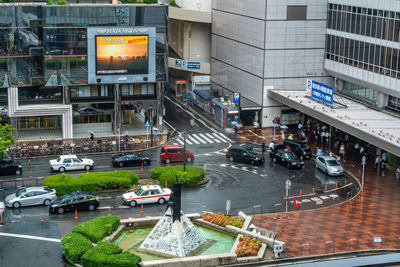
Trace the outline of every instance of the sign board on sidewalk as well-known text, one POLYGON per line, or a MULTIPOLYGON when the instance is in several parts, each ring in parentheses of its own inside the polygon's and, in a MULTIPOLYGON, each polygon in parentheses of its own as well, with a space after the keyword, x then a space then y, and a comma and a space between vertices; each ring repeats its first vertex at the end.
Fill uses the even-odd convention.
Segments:
POLYGON ((234 93, 234 100, 233 98, 234 102, 233 100, 234 103, 239 103, 240 101, 240 93, 234 93))
POLYGON ((146 127, 150 127, 150 125, 148 121, 146 121, 145 125, 146 127))
POLYGON ((316 82, 312 80, 308 79, 307 81, 306 92, 306 96, 312 97, 313 98, 319 101, 332 105, 333 103, 333 88, 323 84, 316 82))

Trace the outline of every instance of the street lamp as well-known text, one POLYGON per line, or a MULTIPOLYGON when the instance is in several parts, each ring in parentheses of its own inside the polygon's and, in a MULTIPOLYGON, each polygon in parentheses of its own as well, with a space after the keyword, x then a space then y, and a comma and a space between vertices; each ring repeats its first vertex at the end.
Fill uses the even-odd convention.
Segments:
POLYGON ((366 162, 366 158, 365 154, 362 158, 362 184, 361 191, 363 191, 364 183, 364 178, 365 168, 366 162))
POLYGON ((184 166, 183 164, 184 168, 183 170, 185 173, 186 169, 186 132, 183 132, 184 148, 184 166))

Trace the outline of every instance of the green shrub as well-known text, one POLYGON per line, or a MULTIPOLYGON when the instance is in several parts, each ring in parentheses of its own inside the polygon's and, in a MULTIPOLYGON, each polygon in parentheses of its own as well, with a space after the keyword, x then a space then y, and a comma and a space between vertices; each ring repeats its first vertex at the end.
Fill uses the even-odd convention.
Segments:
POLYGON ((48 177, 43 181, 43 185, 56 189, 56 193, 61 195, 70 193, 78 190, 83 191, 96 192, 105 189, 123 189, 130 188, 133 184, 137 184, 139 179, 138 175, 129 171, 115 171, 113 172, 106 172, 84 173, 80 174, 79 177, 75 178, 68 174, 61 174, 55 175, 48 177))
POLYGON ((160 185, 164 186, 166 180, 169 186, 171 186, 177 182, 177 178, 182 184, 187 185, 196 184, 203 180, 205 176, 205 172, 203 168, 198 167, 194 166, 186 166, 186 172, 183 171, 183 166, 171 166, 167 167, 158 167, 154 168, 151 172, 151 178, 159 180, 160 185))
POLYGON ((105 237, 109 235, 116 230, 119 226, 120 222, 120 218, 117 216, 102 216, 78 225, 72 228, 72 232, 79 234, 87 238, 94 243, 101 241, 105 237))
POLYGON ((69 233, 61 238, 61 246, 63 250, 64 255, 71 261, 75 263, 81 261, 81 257, 91 248, 92 248, 92 243, 88 239, 81 235, 77 233, 69 233))
POLYGON ((64 5, 69 3, 65 0, 58 0, 56 3, 59 5, 64 5))
POLYGON ((104 241, 100 241, 97 245, 86 252, 82 258, 82 262, 84 267, 112 267, 117 266, 115 267, 121 266, 128 267, 132 266, 133 267, 138 266, 141 261, 140 257, 132 253, 128 252, 123 252, 123 250, 114 244, 104 241))

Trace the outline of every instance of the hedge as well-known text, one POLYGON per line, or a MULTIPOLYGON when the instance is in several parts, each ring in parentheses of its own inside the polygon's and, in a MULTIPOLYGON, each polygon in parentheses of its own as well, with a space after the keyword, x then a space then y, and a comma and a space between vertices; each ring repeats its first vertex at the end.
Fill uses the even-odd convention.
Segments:
POLYGON ((96 243, 100 241, 105 237, 109 235, 113 232, 119 227, 120 223, 120 218, 117 216, 102 216, 78 225, 72 228, 72 232, 79 234, 89 239, 91 242, 96 243))
POLYGON ((196 184, 203 180, 205 176, 205 172, 203 168, 194 166, 186 166, 186 172, 183 171, 183 166, 179 165, 180 166, 158 167, 154 168, 151 172, 151 178, 159 181, 160 185, 165 185, 165 181, 167 181, 168 186, 171 186, 179 181, 181 181, 183 185, 187 185, 196 184))
POLYGON ((141 261, 140 257, 132 253, 124 251, 116 245, 105 241, 101 241, 94 247, 88 250, 82 258, 82 262, 84 267, 110 267, 119 266, 130 267, 130 266, 134 267, 138 266, 141 261))
POLYGON ((83 236, 77 233, 70 233, 61 238, 61 246, 63 250, 64 255, 71 261, 75 263, 79 262, 81 261, 81 257, 91 248, 92 248, 92 242, 83 236))
POLYGON ((138 184, 139 179, 138 175, 129 171, 124 170, 120 171, 106 172, 84 173, 80 174, 77 178, 75 178, 68 174, 60 174, 47 177, 43 181, 43 185, 52 188, 56 189, 57 194, 61 195, 66 194, 77 191, 85 191, 94 192, 99 191, 105 189, 123 189, 130 188, 134 184, 138 184))
POLYGON ((243 226, 243 221, 239 219, 234 218, 223 214, 220 212, 216 214, 212 213, 206 213, 201 216, 202 219, 204 220, 220 226, 225 227, 226 225, 230 225, 240 228, 244 227, 243 226))

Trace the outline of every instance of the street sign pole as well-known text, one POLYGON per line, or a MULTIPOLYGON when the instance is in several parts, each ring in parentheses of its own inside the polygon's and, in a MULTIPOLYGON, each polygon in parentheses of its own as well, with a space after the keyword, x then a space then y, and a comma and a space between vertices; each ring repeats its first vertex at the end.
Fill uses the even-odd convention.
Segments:
POLYGON ((121 136, 121 132, 120 123, 118 126, 118 151, 120 151, 120 144, 121 136))
POLYGON ((277 121, 275 119, 271 122, 273 122, 273 141, 275 141, 276 125, 277 121))
POLYGON ((363 191, 364 183, 365 166, 366 164, 366 156, 363 156, 362 159, 362 186, 361 191, 363 191))
POLYGON ((290 180, 286 180, 285 186, 286 190, 286 214, 288 211, 288 194, 289 190, 291 187, 291 182, 290 180))

